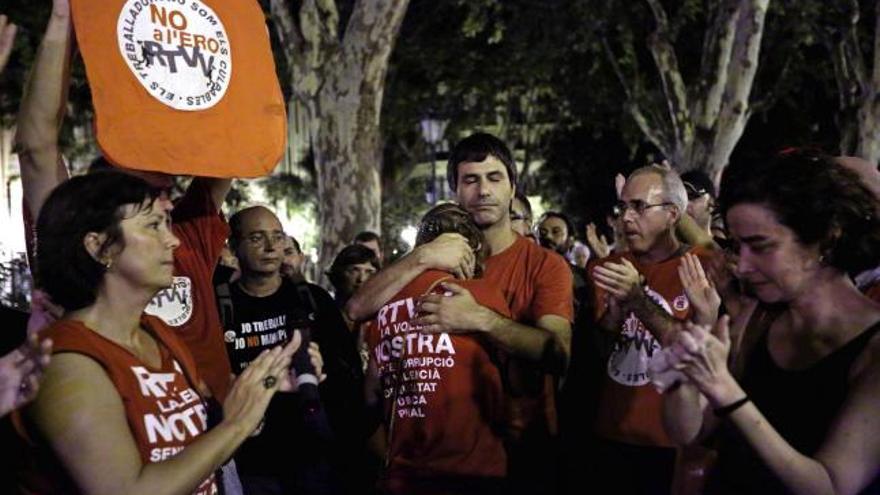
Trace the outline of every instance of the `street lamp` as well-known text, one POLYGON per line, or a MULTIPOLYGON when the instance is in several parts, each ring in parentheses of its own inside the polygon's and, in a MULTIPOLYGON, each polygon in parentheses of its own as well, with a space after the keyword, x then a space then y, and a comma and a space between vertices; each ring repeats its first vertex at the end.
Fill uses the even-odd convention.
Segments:
POLYGON ((439 119, 429 115, 420 121, 420 127, 423 138, 430 148, 431 152, 431 185, 429 190, 431 197, 431 204, 436 204, 439 198, 445 198, 445 187, 441 181, 439 197, 437 191, 436 157, 439 145, 443 143, 443 139, 448 121, 439 119))

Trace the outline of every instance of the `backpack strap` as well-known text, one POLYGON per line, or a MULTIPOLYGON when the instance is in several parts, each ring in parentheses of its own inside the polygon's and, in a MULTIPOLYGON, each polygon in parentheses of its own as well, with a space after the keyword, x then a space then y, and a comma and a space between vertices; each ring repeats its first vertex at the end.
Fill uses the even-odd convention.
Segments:
POLYGON ((230 329, 234 324, 234 309, 231 296, 230 285, 227 281, 215 287, 215 292, 219 314, 224 330, 230 329))

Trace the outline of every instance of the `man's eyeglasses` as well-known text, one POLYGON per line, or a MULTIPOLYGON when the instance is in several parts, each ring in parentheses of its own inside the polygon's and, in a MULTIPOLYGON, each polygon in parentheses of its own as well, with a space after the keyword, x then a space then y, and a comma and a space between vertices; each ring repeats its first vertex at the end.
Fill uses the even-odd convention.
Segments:
POLYGON ((614 205, 613 210, 614 216, 619 218, 624 216, 627 210, 632 210, 639 216, 643 215, 649 208, 674 205, 670 202, 665 202, 653 204, 649 204, 639 200, 628 202, 621 201, 614 205))
POLYGON ((286 235, 281 232, 268 233, 263 231, 256 231, 246 236, 246 240, 251 244, 256 246, 264 244, 268 239, 273 246, 281 243, 286 239, 286 235))

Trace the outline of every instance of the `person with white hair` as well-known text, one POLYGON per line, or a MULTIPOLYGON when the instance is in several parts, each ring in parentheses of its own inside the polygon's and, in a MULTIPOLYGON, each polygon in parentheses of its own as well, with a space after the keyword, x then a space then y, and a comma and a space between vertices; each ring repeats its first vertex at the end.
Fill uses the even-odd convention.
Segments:
POLYGON ((595 428, 598 438, 595 476, 603 478, 621 494, 670 493, 676 456, 675 446, 662 426, 662 396, 651 384, 647 363, 678 332, 681 321, 688 320, 706 324, 715 323, 720 299, 706 297, 707 292, 687 290, 679 275, 680 270, 698 270, 707 251, 684 244, 676 237, 676 226, 686 211, 688 201, 685 187, 677 173, 667 168, 651 166, 638 169, 627 178, 614 211, 619 220, 629 250, 623 253, 615 253, 596 264, 590 275, 595 286, 596 319, 601 329, 612 333, 612 343, 603 380, 595 428))

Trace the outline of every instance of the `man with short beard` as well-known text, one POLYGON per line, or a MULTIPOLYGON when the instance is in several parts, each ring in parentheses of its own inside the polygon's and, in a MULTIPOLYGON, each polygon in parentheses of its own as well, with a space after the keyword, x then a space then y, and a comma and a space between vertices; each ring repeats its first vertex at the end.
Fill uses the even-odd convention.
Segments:
MULTIPOLYGON (((566 260, 575 243, 575 229, 573 221, 565 214, 555 211, 547 211, 542 215, 538 228, 539 239, 541 246, 556 252, 566 260)), ((570 262, 568 267, 572 270, 575 311, 576 315, 581 305, 590 294, 587 281, 588 277, 586 270, 570 262)))

